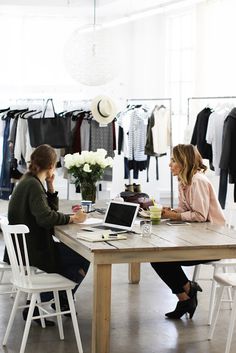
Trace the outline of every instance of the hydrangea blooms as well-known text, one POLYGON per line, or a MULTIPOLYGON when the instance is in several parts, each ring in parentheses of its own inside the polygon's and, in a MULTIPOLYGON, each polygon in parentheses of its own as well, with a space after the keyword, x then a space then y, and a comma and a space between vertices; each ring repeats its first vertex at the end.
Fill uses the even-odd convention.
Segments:
POLYGON ((80 153, 69 154, 65 155, 64 160, 64 164, 70 174, 74 177, 76 186, 84 182, 89 182, 94 183, 102 178, 105 169, 113 166, 113 159, 110 157, 106 157, 107 153, 106 149, 97 149, 97 152, 89 151, 82 151, 80 155, 80 153))

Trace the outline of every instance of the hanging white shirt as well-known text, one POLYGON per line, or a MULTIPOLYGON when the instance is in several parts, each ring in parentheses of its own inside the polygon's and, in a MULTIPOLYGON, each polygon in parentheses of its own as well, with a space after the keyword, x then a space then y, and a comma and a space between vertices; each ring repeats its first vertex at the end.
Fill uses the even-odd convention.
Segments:
POLYGON ((159 154, 166 153, 168 149, 168 146, 170 146, 170 115, 169 111, 165 108, 163 107, 159 108, 160 107, 156 106, 153 112, 154 116, 154 126, 152 127, 153 143, 153 150, 154 152, 159 154))
POLYGON ((221 156, 222 146, 222 141, 223 129, 224 121, 226 118, 229 112, 225 110, 223 110, 219 112, 213 112, 209 117, 206 135, 206 142, 212 145, 212 149, 213 157, 212 162, 214 167, 215 173, 218 177, 220 175, 220 171, 219 164, 221 156))

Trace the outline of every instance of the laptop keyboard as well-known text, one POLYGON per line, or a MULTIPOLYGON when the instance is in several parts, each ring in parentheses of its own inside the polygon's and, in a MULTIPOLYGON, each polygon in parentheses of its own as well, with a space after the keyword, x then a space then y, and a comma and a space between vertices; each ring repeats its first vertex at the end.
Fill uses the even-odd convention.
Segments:
POLYGON ((99 226, 94 226, 94 228, 102 229, 107 230, 105 229, 110 230, 116 232, 123 232, 125 231, 119 228, 111 227, 101 225, 99 226))

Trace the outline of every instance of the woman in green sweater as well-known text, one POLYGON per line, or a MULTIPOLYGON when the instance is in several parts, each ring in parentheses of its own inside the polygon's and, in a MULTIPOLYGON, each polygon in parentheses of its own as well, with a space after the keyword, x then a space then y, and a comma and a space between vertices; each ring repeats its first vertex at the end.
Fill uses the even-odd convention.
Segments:
MULTIPOLYGON (((86 215, 82 210, 73 215, 68 215, 58 212, 58 197, 53 185, 54 179, 54 175, 57 158, 55 150, 50 145, 41 145, 35 149, 31 156, 29 167, 29 171, 23 176, 15 188, 9 202, 8 213, 9 224, 25 224, 29 227, 30 233, 27 239, 27 243, 29 255, 30 265, 34 266, 49 273, 58 273, 72 280, 77 284, 74 289, 74 293, 85 276, 89 267, 89 262, 83 257, 62 243, 53 241, 53 226, 60 225, 76 222, 80 223, 86 219, 86 215)), ((60 292, 60 301, 62 310, 67 310, 68 305, 65 293, 60 292)), ((42 295, 42 301, 46 301, 51 299, 51 293, 46 296, 42 295)), ((8 262, 8 257, 6 252, 3 259, 8 262)), ((27 317, 27 312, 23 317, 27 317)))

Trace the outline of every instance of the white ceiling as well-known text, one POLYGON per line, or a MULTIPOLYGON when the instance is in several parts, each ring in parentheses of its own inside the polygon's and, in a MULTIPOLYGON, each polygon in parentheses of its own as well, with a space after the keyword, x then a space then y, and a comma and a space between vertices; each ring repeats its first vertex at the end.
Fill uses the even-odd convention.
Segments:
MULTIPOLYGON (((142 5, 146 8, 150 6, 159 5, 159 4, 173 2, 168 0, 144 0, 146 1, 140 0, 0 0, 0 5, 15 6, 41 6, 39 7, 46 6, 61 6, 84 7, 93 7, 95 3, 98 8, 102 6, 106 6, 111 4, 115 6, 125 6, 123 5, 134 7, 139 7, 142 5)), ((175 0, 175 2, 177 1, 179 0, 175 0)))
POLYGON ((103 10, 108 9, 113 12, 119 10, 128 11, 131 13, 139 11, 161 6, 161 7, 166 6, 170 4, 177 3, 184 0, 0 0, 0 9, 1 5, 8 6, 13 6, 18 7, 22 6, 33 7, 52 7, 56 8, 61 7, 65 9, 70 8, 93 9, 95 4, 98 11, 102 9, 103 10))
POLYGON ((57 16, 81 18, 85 21, 89 19, 92 24, 94 16, 94 9, 96 9, 96 16, 97 24, 101 19, 101 23, 104 23, 133 15, 142 16, 143 13, 153 9, 162 10, 170 8, 174 6, 178 6, 184 3, 186 5, 199 1, 205 1, 203 0, 0 0, 0 13, 6 11, 11 13, 15 11, 18 13, 38 15, 40 14, 48 16, 57 16))

